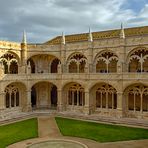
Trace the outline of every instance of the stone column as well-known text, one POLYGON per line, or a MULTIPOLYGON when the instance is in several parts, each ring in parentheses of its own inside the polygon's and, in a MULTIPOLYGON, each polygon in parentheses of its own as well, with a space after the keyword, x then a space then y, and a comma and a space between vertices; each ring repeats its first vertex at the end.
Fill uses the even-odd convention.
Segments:
POLYGON ((72 91, 72 106, 74 106, 74 91, 72 91))
POLYGON ((143 57, 141 52, 140 62, 141 66, 141 74, 143 71, 143 57))
POLYGON ((6 109, 5 108, 5 93, 4 92, 0 92, 0 110, 6 109))
POLYGON ((112 109, 114 109, 114 93, 112 91, 112 109))
POLYGON ((77 89, 77 106, 79 106, 79 91, 77 89))
POLYGON ((16 93, 14 93, 14 107, 16 107, 16 93))
POLYGON ((26 106, 25 111, 30 112, 28 111, 32 111, 31 100, 31 90, 28 90, 26 91, 27 95, 27 102, 26 106))
POLYGON ((135 92, 134 95, 134 113, 136 110, 136 101, 135 92))
POLYGON ((100 92, 101 96, 101 103, 100 107, 102 110, 102 101, 103 103, 102 96, 102 92, 100 92))
POLYGON ((106 93, 106 109, 108 109, 108 90, 106 93))
POLYGON ((81 99, 82 107, 84 105, 83 98, 83 92, 81 90, 81 99))
POLYGON ((142 114, 143 110, 143 94, 141 92, 140 97, 140 103, 141 101, 140 106, 140 111, 142 114))
POLYGON ((79 66, 80 68, 80 63, 77 63, 77 73, 81 72, 80 71, 79 66))
POLYGON ((12 93, 10 93, 9 100, 9 108, 11 108, 11 97, 12 93))

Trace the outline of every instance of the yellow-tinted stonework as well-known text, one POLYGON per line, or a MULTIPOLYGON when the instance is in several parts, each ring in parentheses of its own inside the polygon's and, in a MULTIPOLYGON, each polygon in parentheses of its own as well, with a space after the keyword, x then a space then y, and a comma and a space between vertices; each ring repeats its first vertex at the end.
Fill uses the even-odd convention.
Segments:
POLYGON ((0 41, 0 118, 16 112, 28 112, 33 109, 44 108, 51 110, 54 109, 61 112, 65 111, 82 113, 87 114, 96 114, 99 116, 128 117, 143 118, 148 118, 148 26, 131 28, 124 29, 124 28, 113 30, 89 33, 61 36, 56 37, 42 44, 30 44, 26 42, 26 36, 24 33, 23 42, 21 43, 17 43, 5 41, 0 41))

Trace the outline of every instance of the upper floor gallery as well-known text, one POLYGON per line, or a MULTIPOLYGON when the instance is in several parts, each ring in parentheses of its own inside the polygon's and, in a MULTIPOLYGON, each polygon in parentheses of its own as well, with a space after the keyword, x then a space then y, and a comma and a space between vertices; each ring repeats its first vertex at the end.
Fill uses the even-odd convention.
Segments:
POLYGON ((26 34, 24 32, 22 43, 14 43, 10 42, 0 41, 0 75, 11 74, 40 74, 57 73, 63 74, 67 73, 82 74, 96 74, 100 73, 107 74, 136 73, 140 74, 147 73, 148 71, 148 26, 143 27, 131 28, 126 29, 122 28, 117 30, 113 30, 100 32, 94 32, 92 33, 89 29, 89 33, 64 36, 66 35, 59 36, 45 43, 41 44, 27 44, 26 38, 26 34))

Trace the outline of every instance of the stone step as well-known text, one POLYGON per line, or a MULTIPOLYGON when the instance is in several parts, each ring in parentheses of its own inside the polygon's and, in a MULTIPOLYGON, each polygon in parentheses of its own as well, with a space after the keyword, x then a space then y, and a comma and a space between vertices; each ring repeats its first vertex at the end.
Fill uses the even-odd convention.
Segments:
POLYGON ((81 120, 83 120, 95 122, 100 122, 112 124, 122 125, 135 126, 148 128, 148 120, 140 119, 123 118, 114 118, 101 116, 95 115, 88 115, 80 114, 65 112, 54 112, 47 110, 49 111, 35 111, 26 113, 22 113, 14 114, 6 118, 0 119, 0 125, 3 124, 7 124, 13 122, 20 121, 18 120, 23 120, 28 118, 32 118, 40 116, 58 116, 63 117, 76 119, 81 120))

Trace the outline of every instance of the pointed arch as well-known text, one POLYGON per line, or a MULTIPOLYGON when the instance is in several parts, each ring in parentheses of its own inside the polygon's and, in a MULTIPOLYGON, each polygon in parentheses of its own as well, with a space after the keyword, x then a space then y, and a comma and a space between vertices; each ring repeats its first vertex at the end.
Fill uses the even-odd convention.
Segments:
POLYGON ((148 112, 148 86, 145 85, 141 83, 135 83, 137 84, 132 84, 126 87, 124 91, 125 100, 126 104, 127 114, 129 114, 129 115, 136 112, 142 113, 144 112, 148 112))
POLYGON ((57 58, 54 58, 51 63, 51 73, 58 73, 58 65, 60 62, 61 61, 57 58))
POLYGON ((94 60, 94 65, 96 73, 97 72, 104 73, 117 72, 117 66, 118 58, 116 54, 112 52, 107 50, 108 51, 104 50, 97 54, 94 60))
POLYGON ((30 61, 31 71, 33 73, 57 73, 58 71, 58 65, 60 62, 60 60, 56 57, 52 55, 48 54, 38 54, 31 56, 27 61, 27 65, 30 61))
POLYGON ((7 74, 17 74, 18 73, 18 69, 19 59, 17 55, 12 52, 13 53, 10 52, 8 52, 4 54, 0 57, 0 61, 3 63, 4 69, 4 73, 7 74))
POLYGON ((84 88, 80 83, 74 82, 68 82, 70 83, 66 83, 63 88, 63 100, 64 98, 63 102, 65 102, 66 106, 66 110, 70 110, 74 111, 75 110, 83 112, 81 111, 83 111, 83 107, 85 104, 85 92, 84 88))
POLYGON ((67 64, 67 68, 70 74, 71 73, 84 73, 85 72, 85 68, 87 64, 87 59, 82 53, 76 52, 78 53, 74 53, 69 56, 66 63, 67 64))
POLYGON ((45 81, 39 81, 35 83, 34 83, 31 88, 31 100, 33 109, 45 108, 52 109, 56 109, 57 105, 58 98, 57 91, 57 86, 51 82, 45 81))
POLYGON ((6 86, 4 90, 5 94, 5 107, 8 108, 22 108, 23 111, 24 106, 28 105, 27 104, 27 98, 26 89, 26 85, 24 83, 20 82, 13 82, 7 85, 6 86))
POLYGON ((95 111, 100 110, 101 112, 101 109, 106 109, 106 110, 110 109, 112 110, 117 109, 117 91, 113 86, 106 83, 96 83, 95 85, 91 87, 90 92, 91 99, 92 97, 93 99, 91 100, 91 104, 93 104, 94 108, 95 111))
POLYGON ((148 72, 148 49, 144 47, 139 47, 135 48, 129 53, 127 57, 128 67, 128 71, 131 72, 148 72))

